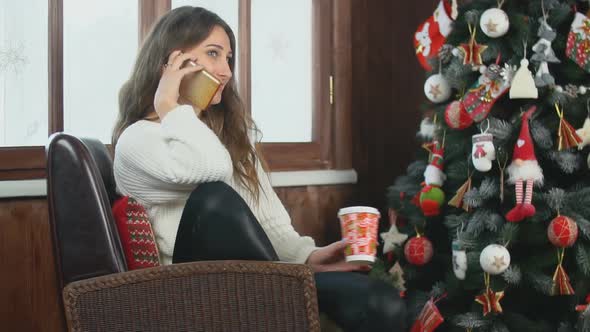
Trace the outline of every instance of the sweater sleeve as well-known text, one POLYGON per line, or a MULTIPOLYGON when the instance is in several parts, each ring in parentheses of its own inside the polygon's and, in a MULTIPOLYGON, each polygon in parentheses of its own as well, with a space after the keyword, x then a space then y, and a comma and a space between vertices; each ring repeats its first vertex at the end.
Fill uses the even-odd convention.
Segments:
POLYGON ((281 261, 296 263, 305 263, 310 254, 317 249, 315 242, 311 237, 305 236, 301 236, 293 227, 291 223, 291 219, 288 213, 272 187, 267 175, 260 164, 257 164, 258 174, 261 185, 261 189, 258 206, 258 213, 259 221, 270 240, 281 261))
POLYGON ((142 203, 151 205, 176 200, 193 190, 198 183, 217 181, 225 181, 232 176, 232 163, 229 153, 215 134, 196 115, 191 106, 183 105, 170 112, 159 124, 148 122, 137 123, 127 128, 120 137, 116 147, 114 165, 114 171, 117 184, 122 194, 132 196, 142 203))

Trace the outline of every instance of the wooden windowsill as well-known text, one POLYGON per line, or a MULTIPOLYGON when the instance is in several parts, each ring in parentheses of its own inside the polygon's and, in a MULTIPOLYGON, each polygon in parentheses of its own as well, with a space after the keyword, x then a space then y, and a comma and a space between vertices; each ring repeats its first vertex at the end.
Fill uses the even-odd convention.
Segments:
MULTIPOLYGON (((357 172, 353 169, 345 170, 316 170, 294 171, 270 172, 272 187, 282 187, 331 185, 344 184, 355 184, 357 181, 357 172)), ((36 179, 32 180, 0 181, 0 198, 35 197, 42 197, 46 196, 46 179, 36 179)))

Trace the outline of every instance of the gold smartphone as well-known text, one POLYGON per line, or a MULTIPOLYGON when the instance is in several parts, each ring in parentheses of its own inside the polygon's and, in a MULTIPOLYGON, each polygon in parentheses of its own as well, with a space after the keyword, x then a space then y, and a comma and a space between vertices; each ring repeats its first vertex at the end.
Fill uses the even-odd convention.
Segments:
MULTIPOLYGON (((200 70, 200 71, 186 75, 181 82, 179 92, 181 97, 189 101, 194 106, 204 112, 209 106, 213 98, 217 92, 221 84, 221 82, 210 73, 204 69, 200 70)), ((190 66, 196 66, 195 62, 188 60, 183 65, 183 67, 190 66)))

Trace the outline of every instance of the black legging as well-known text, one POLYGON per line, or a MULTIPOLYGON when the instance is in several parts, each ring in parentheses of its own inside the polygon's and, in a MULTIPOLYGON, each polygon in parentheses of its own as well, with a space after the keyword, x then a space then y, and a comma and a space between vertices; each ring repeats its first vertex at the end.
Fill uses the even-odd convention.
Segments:
MULTIPOLYGON (((279 261, 278 256, 263 229, 241 196, 228 185, 221 182, 200 184, 190 195, 184 209, 177 234, 173 257, 173 263, 207 260, 246 260, 279 261)), ((404 331, 405 306, 397 291, 386 283, 369 278, 365 274, 350 272, 325 272, 314 274, 318 296, 319 309, 335 322, 345 331, 404 331)))

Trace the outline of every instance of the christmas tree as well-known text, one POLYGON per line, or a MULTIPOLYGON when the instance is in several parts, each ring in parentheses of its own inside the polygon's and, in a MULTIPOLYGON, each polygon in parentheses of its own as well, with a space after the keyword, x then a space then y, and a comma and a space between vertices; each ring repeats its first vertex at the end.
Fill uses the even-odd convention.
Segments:
POLYGON ((411 315, 412 331, 590 331, 590 146, 590 25, 588 1, 560 0, 477 0, 458 4, 454 1, 441 0, 433 15, 417 28, 415 39, 416 54, 426 72, 425 93, 428 100, 418 135, 417 158, 388 190, 390 230, 382 233, 384 255, 371 272, 374 277, 385 278, 404 288, 411 315))

